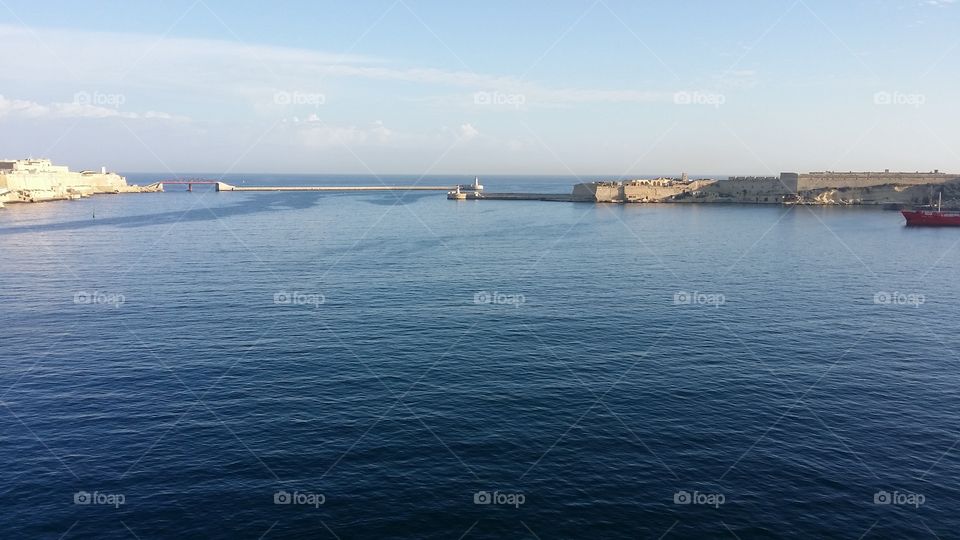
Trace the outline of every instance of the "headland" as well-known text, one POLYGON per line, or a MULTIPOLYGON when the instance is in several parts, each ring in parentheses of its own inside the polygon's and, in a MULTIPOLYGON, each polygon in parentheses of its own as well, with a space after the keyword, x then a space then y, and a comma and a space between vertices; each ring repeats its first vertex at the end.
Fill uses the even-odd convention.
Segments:
POLYGON ((104 166, 99 172, 87 170, 76 172, 70 171, 67 166, 55 165, 48 159, 32 159, 0 160, 0 207, 5 203, 22 203, 77 199, 90 196, 94 194, 147 192, 160 190, 153 186, 134 186, 127 184, 126 179, 118 174, 107 171, 104 166))
POLYGON ((576 184, 570 198, 579 201, 634 203, 717 203, 790 204, 853 205, 924 204, 942 190, 946 198, 960 199, 960 175, 943 173, 938 170, 929 172, 821 172, 799 173, 786 172, 774 177, 729 177, 724 180, 703 179, 690 181, 683 178, 667 178, 576 184))

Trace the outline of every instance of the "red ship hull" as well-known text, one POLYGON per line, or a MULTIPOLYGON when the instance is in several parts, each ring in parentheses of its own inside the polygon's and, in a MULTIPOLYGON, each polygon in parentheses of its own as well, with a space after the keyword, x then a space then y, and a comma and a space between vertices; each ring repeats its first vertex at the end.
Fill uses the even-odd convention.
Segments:
POLYGON ((903 210, 902 213, 906 220, 906 225, 911 226, 926 226, 930 227, 951 226, 956 226, 960 227, 960 212, 945 212, 930 210, 903 210))

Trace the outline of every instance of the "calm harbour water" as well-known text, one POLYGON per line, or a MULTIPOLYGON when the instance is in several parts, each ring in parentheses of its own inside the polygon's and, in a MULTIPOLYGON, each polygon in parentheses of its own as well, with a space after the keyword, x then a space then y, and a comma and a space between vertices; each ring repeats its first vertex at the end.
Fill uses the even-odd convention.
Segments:
MULTIPOLYGON (((322 538, 829 538, 956 537, 960 524, 960 435, 959 230, 907 229, 899 213, 876 209, 714 205, 609 205, 500 201, 447 201, 442 193, 217 193, 199 188, 194 192, 108 196, 69 202, 9 206, 0 211, 0 328, 0 463, 0 536, 7 538, 311 537, 322 538)), ((568 192, 575 178, 484 178, 491 191, 568 192)), ((344 183, 331 177, 245 177, 249 183, 344 183)), ((149 175, 128 175, 132 183, 153 180, 149 175)))

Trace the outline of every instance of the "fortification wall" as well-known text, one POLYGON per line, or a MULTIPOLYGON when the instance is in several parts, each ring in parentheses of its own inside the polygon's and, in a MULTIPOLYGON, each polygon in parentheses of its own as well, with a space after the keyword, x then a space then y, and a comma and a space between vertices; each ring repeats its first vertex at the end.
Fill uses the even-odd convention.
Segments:
POLYGON ((670 185, 632 184, 626 184, 623 189, 625 201, 630 202, 662 202, 671 201, 684 194, 703 189, 704 187, 713 185, 715 180, 698 180, 687 183, 677 183, 670 185))
POLYGON ((139 191, 145 191, 141 188, 128 185, 125 178, 114 173, 85 171, 81 172, 71 172, 64 166, 52 165, 49 160, 41 159, 37 160, 0 161, 0 189, 10 191, 0 198, 0 202, 27 202, 73 198, 78 196, 99 193, 113 193, 139 191))
POLYGON ((785 195, 793 193, 791 189, 783 184, 779 178, 773 177, 768 178, 758 178, 746 179, 736 178, 718 181, 711 186, 704 189, 736 195, 753 196, 776 195, 785 195))
POLYGON ((627 185, 623 187, 624 195, 624 199, 628 202, 655 202, 667 200, 681 193, 688 191, 689 187, 681 185, 666 186, 646 185, 627 185))
POLYGON ((855 205, 882 205, 891 204, 910 205, 933 204, 937 203, 937 196, 942 190, 944 205, 948 207, 955 206, 960 198, 960 183, 948 183, 941 186, 937 184, 909 185, 895 185, 891 184, 859 188, 823 189, 804 192, 804 202, 820 204, 855 205))
POLYGON ((778 177, 767 177, 765 178, 733 178, 725 180, 719 180, 696 191, 691 192, 689 196, 680 198, 679 202, 731 202, 735 203, 774 204, 781 203, 785 197, 793 193, 790 187, 784 185, 778 177))
POLYGON ((623 197, 623 193, 622 186, 618 184, 604 183, 581 183, 575 185, 572 192, 573 199, 579 201, 604 202, 620 201, 623 197))
POLYGON ((779 179, 781 184, 791 193, 796 193, 798 189, 799 185, 799 173, 782 172, 779 179))
POLYGON ((724 180, 703 180, 686 183, 648 182, 640 181, 623 183, 607 182, 577 184, 572 192, 574 200, 598 202, 649 202, 778 204, 798 200, 823 204, 858 204, 915 203, 919 200, 929 200, 931 192, 944 183, 960 185, 960 176, 936 173, 781 173, 779 177, 735 177, 724 180))
POLYGON ((63 190, 88 188, 95 192, 111 192, 121 190, 127 186, 124 178, 112 173, 103 174, 99 173, 71 173, 39 172, 31 173, 14 172, 0 175, 0 187, 5 187, 11 190, 63 190))
POLYGON ((85 182, 92 186, 100 192, 121 191, 128 186, 125 178, 115 173, 80 173, 81 178, 80 182, 85 182))
POLYGON ((862 188, 892 184, 907 185, 940 184, 957 179, 957 176, 937 172, 929 173, 904 173, 870 172, 840 173, 828 172, 813 172, 798 175, 797 191, 806 191, 830 188, 862 188))

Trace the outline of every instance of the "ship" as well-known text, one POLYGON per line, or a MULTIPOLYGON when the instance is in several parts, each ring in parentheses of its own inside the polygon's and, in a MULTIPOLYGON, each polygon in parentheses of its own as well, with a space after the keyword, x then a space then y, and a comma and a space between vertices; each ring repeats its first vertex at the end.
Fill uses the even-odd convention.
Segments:
POLYGON ((941 207, 942 205, 942 194, 941 192, 936 209, 924 209, 904 210, 900 213, 905 217, 907 226, 924 226, 931 227, 954 226, 960 226, 960 211, 943 211, 941 207))

